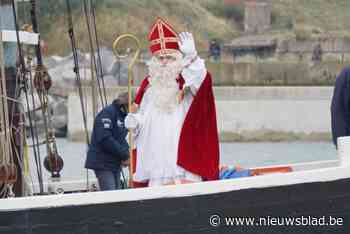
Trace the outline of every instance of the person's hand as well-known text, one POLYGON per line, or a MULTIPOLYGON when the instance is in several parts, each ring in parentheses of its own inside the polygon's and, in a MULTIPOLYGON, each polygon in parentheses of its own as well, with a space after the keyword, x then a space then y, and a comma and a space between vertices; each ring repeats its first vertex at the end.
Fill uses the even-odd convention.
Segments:
POLYGON ((137 112, 138 108, 138 105, 135 103, 134 102, 131 106, 129 111, 131 112, 129 113, 133 113, 137 112))
POLYGON ((138 122, 135 116, 135 114, 131 113, 129 113, 126 117, 124 123, 125 121, 125 127, 129 129, 133 129, 137 128, 138 124, 138 122))
POLYGON ((128 167, 130 164, 130 159, 125 160, 121 161, 121 166, 124 167, 128 167))
POLYGON ((182 90, 179 91, 177 95, 177 102, 180 103, 183 101, 185 92, 183 88, 182 90))
POLYGON ((190 55, 192 56, 196 56, 197 54, 197 52, 195 46, 195 42, 192 34, 188 32, 183 32, 179 34, 180 39, 179 44, 179 48, 182 53, 186 56, 190 55))

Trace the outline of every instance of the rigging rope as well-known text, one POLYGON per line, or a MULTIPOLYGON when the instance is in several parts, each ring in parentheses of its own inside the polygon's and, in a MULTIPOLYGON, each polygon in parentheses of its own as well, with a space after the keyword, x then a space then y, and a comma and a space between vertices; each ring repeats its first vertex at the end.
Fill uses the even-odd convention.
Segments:
POLYGON ((81 78, 79 68, 79 63, 76 44, 76 38, 75 40, 73 21, 72 17, 72 13, 70 4, 70 0, 66 0, 67 5, 68 31, 68 32, 70 39, 72 50, 74 63, 74 67, 73 70, 76 75, 76 80, 78 87, 78 92, 79 94, 82 113, 86 140, 87 145, 90 145, 88 130, 87 125, 87 114, 84 105, 83 94, 81 82, 81 78))
MULTIPOLYGON (((38 177, 40 189, 40 193, 43 193, 43 180, 41 162, 41 157, 39 141, 37 122, 32 120, 32 110, 30 109, 28 91, 29 86, 25 86, 24 89, 25 96, 29 123, 32 139, 32 144, 34 145, 33 149, 36 166, 38 177), (38 157, 35 156, 37 153, 38 157)), ((27 62, 30 69, 29 72, 30 94, 33 112, 33 114, 36 109, 36 108, 34 96, 34 89, 32 73, 31 66, 31 61, 32 61, 31 57, 28 57, 28 61, 27 62)), ((25 76, 26 81, 26 85, 28 81, 26 77, 25 76)))
POLYGON ((102 86, 105 103, 107 105, 108 102, 107 101, 106 91, 104 78, 104 74, 102 66, 102 62, 100 50, 100 45, 98 37, 98 33, 96 23, 96 16, 95 12, 96 8, 96 3, 91 0, 91 11, 93 22, 93 26, 96 44, 97 56, 97 65, 99 69, 99 72, 97 73, 99 76, 102 82, 102 86))
MULTIPOLYGON (((26 73, 28 72, 26 68, 22 49, 21 43, 19 39, 19 28, 17 20, 17 16, 15 6, 15 2, 16 1, 12 0, 12 7, 15 26, 17 43, 18 50, 19 64, 20 69, 18 75, 21 81, 23 86, 20 88, 24 91, 26 100, 29 122, 31 131, 31 135, 33 144, 36 144, 38 141, 37 131, 36 133, 36 137, 34 137, 34 133, 32 121, 33 121, 31 114, 31 110, 29 108, 29 103, 28 99, 29 99, 27 87, 27 82, 26 73)), ((43 179, 41 166, 41 162, 40 151, 39 147, 34 147, 34 156, 37 168, 37 172, 40 191, 41 194, 43 194, 43 179)), ((30 73, 31 75, 31 70, 30 73)), ((32 95, 33 97, 33 92, 32 95)), ((19 98, 19 93, 18 96, 19 98)))
MULTIPOLYGON (((8 176, 7 171, 7 164, 9 164, 9 153, 7 141, 7 124, 5 118, 5 107, 7 100, 2 97, 7 95, 6 94, 6 90, 3 84, 5 84, 5 76, 4 53, 2 37, 2 33, 1 32, 0 39, 0 57, 1 69, 1 84, 0 82, 1 87, 0 92, 1 96, 0 101, 0 142, 1 152, 2 150, 0 157, 0 176, 3 183, 2 184, 0 180, 0 185, 4 185, 5 186, 1 186, 0 196, 0 198, 3 193, 3 190, 6 189, 5 183, 7 179, 8 176)), ((1 15, 0 17, 0 26, 1 24, 1 15)))
MULTIPOLYGON (((21 171, 24 172, 25 176, 30 178, 30 179, 32 186, 32 190, 34 190, 34 184, 33 179, 29 172, 29 160, 28 155, 25 151, 23 154, 24 155, 23 160, 20 156, 19 158, 20 153, 16 147, 14 147, 15 154, 17 157, 21 171)), ((26 141, 25 138, 26 135, 24 125, 23 117, 21 114, 21 119, 19 122, 19 127, 17 128, 13 127, 15 132, 22 131, 22 133, 20 133, 21 138, 25 141, 26 141)), ((20 105, 23 110, 25 109, 22 103, 18 100, 10 97, 2 96, 1 97, 19 105, 20 105)), ((15 145, 16 143, 14 138, 12 138, 12 144, 15 145)), ((20 145, 24 145, 26 144, 22 144, 20 145)))
MULTIPOLYGON (((95 72, 95 74, 99 74, 96 62, 94 46, 92 36, 91 24, 88 9, 88 5, 87 0, 83 0, 83 6, 85 17, 88 33, 89 42, 90 50, 90 54, 93 65, 93 68, 95 72)), ((103 92, 101 88, 100 80, 99 79, 97 75, 96 80, 98 85, 99 95, 101 103, 102 108, 104 108, 106 105, 103 98, 103 92)), ((92 82, 94 82, 92 76, 92 82)), ((91 4, 90 7, 91 9, 91 4)), ((92 75, 93 76, 93 72, 92 75)))
MULTIPOLYGON (((28 116, 30 132, 31 133, 32 143, 34 146, 33 148, 34 156, 38 178, 39 183, 40 193, 43 193, 43 180, 41 162, 41 157, 39 144, 38 129, 36 122, 37 121, 33 121, 32 116, 32 111, 30 108, 28 91, 28 87, 24 87, 25 98, 26 102, 28 116)), ((31 94, 30 92, 32 107, 34 111, 36 109, 35 105, 34 94, 33 80, 31 70, 29 73, 30 86, 31 94)))
MULTIPOLYGON (((74 71, 76 75, 76 79, 77 83, 81 107, 83 119, 84 128, 87 146, 89 147, 90 143, 87 125, 87 116, 86 110, 84 104, 81 80, 79 68, 79 64, 76 45, 76 41, 74 33, 74 29, 72 16, 72 12, 70 4, 70 0, 66 0, 67 10, 68 30, 68 32, 71 44, 74 62, 74 71)), ((89 177, 88 170, 86 170, 86 176, 87 180, 86 187, 87 191, 89 188, 89 177)))
MULTIPOLYGON (((0 31, 0 52, 1 74, 1 88, 0 92, 1 96, 1 108, 0 106, 1 114, 0 112, 1 118, 0 117, 1 124, 0 124, 2 135, 0 131, 1 144, 2 152, 0 164, 0 197, 5 197, 12 195, 12 184, 16 182, 17 170, 14 164, 13 164, 11 138, 12 137, 9 119, 8 102, 6 98, 7 97, 6 74, 5 70, 4 51, 2 37, 2 31, 0 31)), ((2 18, 0 14, 0 25, 2 25, 2 18)))
MULTIPOLYGON (((41 51, 41 47, 40 43, 41 41, 39 35, 39 43, 35 47, 36 56, 37 62, 35 70, 34 83, 34 87, 35 87, 40 101, 44 124, 47 152, 47 156, 45 157, 44 164, 45 168, 50 172, 52 178, 59 178, 60 176, 59 172, 63 169, 63 160, 58 153, 57 148, 56 140, 54 135, 54 131, 51 124, 51 115, 47 112, 49 112, 48 105, 48 91, 52 84, 52 82, 46 68, 43 64, 41 51)), ((36 14, 36 0, 31 0, 31 19, 34 33, 38 33, 38 26, 36 14)))

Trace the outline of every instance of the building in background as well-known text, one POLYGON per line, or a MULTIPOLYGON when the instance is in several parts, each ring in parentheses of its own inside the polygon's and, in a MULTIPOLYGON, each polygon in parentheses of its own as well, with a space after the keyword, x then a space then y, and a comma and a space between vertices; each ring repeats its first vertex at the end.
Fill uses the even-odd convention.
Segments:
POLYGON ((245 32, 250 33, 262 33, 270 30, 271 26, 271 14, 272 6, 271 1, 267 0, 246 0, 244 4, 245 4, 244 23, 244 28, 245 32))
POLYGON ((239 5, 244 5, 244 31, 249 34, 256 33, 263 33, 270 30, 271 26, 272 0, 224 0, 224 5, 228 6, 239 5))

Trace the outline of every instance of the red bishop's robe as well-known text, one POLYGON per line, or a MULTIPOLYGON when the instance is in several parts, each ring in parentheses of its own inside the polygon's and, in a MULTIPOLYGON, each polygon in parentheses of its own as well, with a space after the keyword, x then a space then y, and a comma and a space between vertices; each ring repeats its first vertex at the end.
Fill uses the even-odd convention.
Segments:
MULTIPOLYGON (((187 113, 181 130, 178 148, 178 155, 177 164, 186 170, 194 174, 201 176, 203 180, 216 180, 219 176, 219 146, 217 125, 216 116, 216 111, 212 86, 212 79, 209 71, 193 99, 190 107, 187 113)), ((149 84, 148 77, 146 77, 142 82, 138 90, 134 102, 139 105, 142 101, 143 96, 149 84)), ((147 186, 147 183, 141 183, 134 181, 133 184, 134 187, 140 187, 147 186)), ((182 89, 185 80, 180 76, 178 80, 179 85, 179 89, 182 89)), ((137 150, 134 150, 133 159, 133 168, 136 169, 136 154, 137 150)))

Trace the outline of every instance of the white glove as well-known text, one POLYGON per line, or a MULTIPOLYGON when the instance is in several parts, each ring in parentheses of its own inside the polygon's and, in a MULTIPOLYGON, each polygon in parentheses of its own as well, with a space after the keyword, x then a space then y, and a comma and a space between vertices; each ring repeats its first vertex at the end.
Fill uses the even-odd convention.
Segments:
POLYGON ((136 118, 135 114, 130 113, 126 116, 125 121, 125 127, 129 129, 135 129, 137 128, 139 123, 138 122, 137 118, 136 118))
POLYGON ((195 42, 192 34, 188 32, 183 32, 179 34, 180 39, 179 44, 179 48, 182 53, 186 56, 196 56, 197 54, 197 52, 195 46, 195 42))

